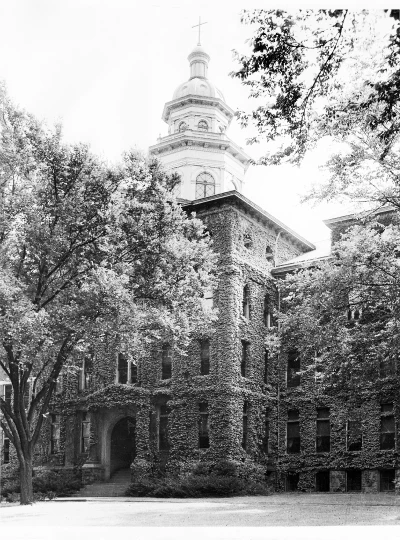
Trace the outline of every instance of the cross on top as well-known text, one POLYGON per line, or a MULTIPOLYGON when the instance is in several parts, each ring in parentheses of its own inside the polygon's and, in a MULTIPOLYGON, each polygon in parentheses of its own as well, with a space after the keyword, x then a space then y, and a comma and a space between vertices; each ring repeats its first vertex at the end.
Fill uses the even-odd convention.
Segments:
POLYGON ((192 28, 198 27, 198 46, 201 46, 200 35, 201 26, 205 24, 207 24, 207 22, 205 22, 201 23, 201 17, 199 17, 199 24, 197 25, 192 26, 192 28))

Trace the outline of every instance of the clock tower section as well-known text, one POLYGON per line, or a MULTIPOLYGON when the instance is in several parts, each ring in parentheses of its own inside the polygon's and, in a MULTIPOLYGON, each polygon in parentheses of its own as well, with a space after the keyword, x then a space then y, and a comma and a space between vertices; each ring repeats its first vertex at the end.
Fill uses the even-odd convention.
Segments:
POLYGON ((150 147, 149 151, 159 159, 169 173, 178 173, 181 178, 180 184, 175 188, 177 197, 187 200, 194 200, 233 190, 242 192, 245 174, 250 162, 249 156, 225 134, 234 115, 233 110, 225 103, 224 96, 207 77, 210 56, 198 44, 188 56, 190 67, 190 79, 179 85, 173 95, 173 99, 165 104, 162 118, 168 125, 168 136, 158 138, 158 143, 150 147))

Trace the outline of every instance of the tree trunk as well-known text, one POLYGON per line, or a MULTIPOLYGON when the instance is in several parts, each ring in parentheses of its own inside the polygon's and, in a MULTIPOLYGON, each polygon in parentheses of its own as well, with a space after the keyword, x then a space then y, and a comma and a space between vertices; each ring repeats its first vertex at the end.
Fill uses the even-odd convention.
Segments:
POLYGON ((24 460, 20 464, 20 486, 21 490, 20 497, 20 504, 23 505, 31 504, 33 501, 33 494, 32 475, 33 471, 32 460, 32 456, 24 456, 24 460))

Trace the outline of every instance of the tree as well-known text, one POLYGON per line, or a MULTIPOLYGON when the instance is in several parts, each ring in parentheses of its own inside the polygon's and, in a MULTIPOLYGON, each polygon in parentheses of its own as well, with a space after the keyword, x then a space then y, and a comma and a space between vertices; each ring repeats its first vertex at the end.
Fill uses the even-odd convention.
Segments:
POLYGON ((166 332, 173 335, 177 343, 183 346, 193 330, 213 316, 202 311, 202 292, 214 283, 215 258, 210 249, 210 241, 200 221, 191 216, 186 216, 171 195, 171 186, 176 179, 165 174, 155 160, 148 160, 132 152, 124 156, 123 164, 115 168, 108 167, 93 156, 85 145, 63 145, 60 126, 49 130, 32 116, 15 108, 3 91, 1 102, 0 189, 0 369, 10 380, 12 387, 11 402, 0 397, 1 427, 16 449, 20 467, 21 505, 32 502, 32 469, 34 452, 61 370, 72 369, 78 360, 108 334, 117 335, 127 343, 150 343, 166 332))
POLYGON ((331 258, 323 262, 313 262, 312 266, 301 269, 280 282, 281 296, 280 333, 269 338, 269 347, 276 351, 297 349, 302 359, 302 369, 315 370, 321 384, 330 391, 335 390, 353 391, 358 395, 366 387, 374 387, 379 376, 394 375, 394 369, 400 344, 400 282, 399 259, 400 231, 397 224, 383 226, 378 223, 366 225, 356 225, 334 245, 331 258))
POLYGON ((255 26, 255 31, 250 43, 252 50, 248 56, 235 53, 241 69, 231 74, 250 88, 250 97, 257 99, 258 106, 252 111, 240 111, 238 116, 243 126, 254 125, 258 134, 248 141, 253 144, 263 138, 270 142, 271 150, 260 162, 269 166, 286 162, 298 165, 307 153, 318 147, 322 140, 331 142, 330 155, 325 166, 328 176, 328 181, 315 187, 308 198, 327 199, 345 194, 357 200, 371 202, 374 207, 389 203, 400 208, 399 157, 400 109, 399 105, 400 75, 399 61, 400 55, 399 10, 377 10, 356 12, 347 10, 302 10, 291 12, 259 9, 242 13, 242 22, 255 26))

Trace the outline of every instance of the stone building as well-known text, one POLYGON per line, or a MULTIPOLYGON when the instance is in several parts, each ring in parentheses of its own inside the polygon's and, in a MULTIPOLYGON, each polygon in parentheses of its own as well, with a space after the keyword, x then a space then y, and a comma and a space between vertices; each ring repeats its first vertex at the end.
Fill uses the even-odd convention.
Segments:
MULTIPOLYGON (((292 354, 275 358, 269 356, 264 341, 271 327, 275 327, 274 312, 277 300, 276 282, 306 259, 315 257, 313 245, 245 197, 241 190, 250 158, 226 134, 234 113, 220 92, 207 77, 209 55, 198 45, 189 55, 190 77, 175 90, 172 100, 166 103, 162 118, 168 125, 168 135, 159 139, 149 152, 158 157, 168 171, 179 173, 182 182, 174 189, 184 209, 202 219, 212 237, 214 249, 218 252, 221 275, 217 290, 209 292, 205 300, 219 309, 219 317, 212 332, 192 342, 187 356, 176 356, 170 344, 163 343, 136 366, 120 351, 110 349, 106 365, 84 361, 79 376, 65 376, 60 385, 38 451, 38 462, 52 468, 80 468, 84 483, 108 480, 116 471, 131 468, 134 474, 159 469, 172 472, 184 472, 200 461, 213 462, 226 459, 257 462, 265 468, 266 477, 277 490, 358 491, 391 490, 397 469, 396 382, 393 378, 382 380, 380 395, 360 405, 358 416, 350 417, 345 404, 321 394, 311 375, 299 376, 300 360, 292 354), (347 443, 350 429, 358 433, 352 446, 347 443)), ((2 460, 10 468, 15 464, 9 442, 4 441, 2 460)), ((9 400, 10 387, 5 379, 0 384, 3 395, 9 400)), ((327 223, 335 230, 347 222, 344 218, 327 223)))

